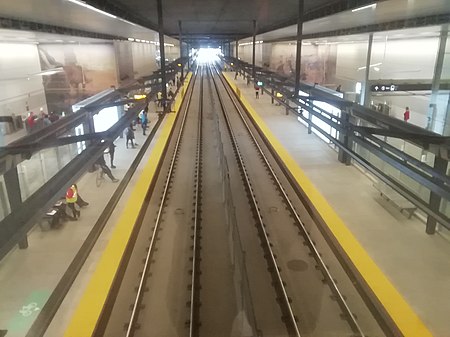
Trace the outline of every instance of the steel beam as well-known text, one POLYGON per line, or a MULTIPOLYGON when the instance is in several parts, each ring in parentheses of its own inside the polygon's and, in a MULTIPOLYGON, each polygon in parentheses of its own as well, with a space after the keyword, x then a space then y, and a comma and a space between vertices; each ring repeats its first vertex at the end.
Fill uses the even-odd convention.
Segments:
POLYGON ((256 45, 256 39, 257 27, 256 20, 253 20, 253 30, 252 49, 252 76, 254 81, 256 81, 256 72, 255 63, 256 45))
MULTIPOLYGON (((17 167, 15 167, 7 171, 4 175, 3 175, 7 192, 9 202, 10 206, 11 214, 18 211, 22 204, 21 190, 20 185, 17 167)), ((24 249, 28 248, 28 242, 26 232, 18 239, 18 245, 20 249, 24 249)), ((13 232, 18 229, 16 228, 21 226, 21 223, 10 223, 8 227, 10 232, 13 232)), ((0 241, 3 245, 3 242, 0 241)), ((4 237, 1 239, 5 239, 4 237)))
MULTIPOLYGON (((435 213, 440 213, 441 202, 442 198, 438 193, 431 191, 430 192, 429 206, 435 213)), ((448 165, 448 161, 441 159, 443 158, 435 157, 434 166, 433 165, 434 170, 435 170, 441 174, 446 174, 448 165)), ((436 225, 439 220, 428 213, 426 225, 426 234, 434 234, 436 230, 436 225)), ((435 178, 432 179, 438 184, 441 183, 435 178)), ((447 201, 450 199, 446 199, 447 201)))
POLYGON ((182 21, 180 20, 178 21, 179 29, 179 40, 180 50, 181 68, 181 74, 180 81, 183 81, 184 77, 184 71, 183 52, 183 44, 182 25, 182 21))
POLYGON ((446 53, 446 46, 447 42, 449 25, 442 25, 440 35, 438 52, 437 54, 434 71, 432 84, 431 89, 431 94, 428 112, 428 116, 427 129, 434 131, 440 134, 442 134, 444 130, 444 125, 446 124, 447 116, 443 119, 442 128, 437 128, 436 118, 437 108, 437 103, 440 87, 442 73, 444 64, 444 60, 446 53))
POLYGON ((370 84, 369 80, 370 74, 370 68, 372 51, 373 41, 373 33, 370 33, 369 36, 367 53, 366 58, 366 66, 364 80, 361 94, 360 99, 360 104, 363 106, 367 106, 369 102, 370 88, 370 84))
POLYGON ((297 97, 300 89, 301 67, 301 58, 302 46, 303 24, 304 4, 304 0, 298 0, 298 11, 297 32, 297 36, 296 41, 297 45, 296 50, 296 55, 295 78, 295 97, 297 97))
POLYGON ((157 2, 158 25, 159 40, 160 48, 161 73, 162 83, 162 88, 163 112, 166 113, 167 111, 167 98, 166 75, 165 57, 164 34, 164 26, 163 21, 162 4, 162 0, 156 0, 157 2))

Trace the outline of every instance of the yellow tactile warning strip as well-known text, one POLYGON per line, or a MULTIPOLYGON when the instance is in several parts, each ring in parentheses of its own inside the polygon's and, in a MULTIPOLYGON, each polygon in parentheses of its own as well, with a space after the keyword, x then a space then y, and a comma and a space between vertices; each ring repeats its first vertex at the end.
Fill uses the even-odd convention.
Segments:
MULTIPOLYGON (((65 332, 64 337, 88 337, 93 335, 95 329, 114 279, 132 232, 148 189, 153 181, 160 160, 175 121, 176 113, 170 113, 166 117, 163 127, 153 148, 148 161, 145 166, 138 180, 114 229, 111 237, 100 259, 65 332)), ((185 83, 176 99, 174 103, 173 109, 178 112, 191 77, 190 73, 186 78, 185 83)))
POLYGON ((324 221, 352 262, 365 280, 391 317, 401 332, 406 337, 432 337, 431 333, 413 310, 364 249, 341 219, 309 179, 293 158, 273 134, 262 119, 245 98, 237 87, 227 74, 223 73, 227 81, 240 98, 241 101, 272 146, 276 151, 297 182, 313 204, 324 221))

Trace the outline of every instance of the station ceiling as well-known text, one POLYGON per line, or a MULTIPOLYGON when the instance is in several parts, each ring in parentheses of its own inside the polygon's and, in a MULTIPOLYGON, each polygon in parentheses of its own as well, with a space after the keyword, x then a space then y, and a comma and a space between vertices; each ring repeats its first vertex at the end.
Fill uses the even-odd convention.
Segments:
MULTIPOLYGON (((252 20, 257 20, 258 39, 266 41, 292 39, 296 34, 296 24, 298 13, 298 0, 162 0, 165 35, 175 38, 166 41, 175 44, 179 34, 179 21, 181 21, 184 38, 204 42, 219 40, 232 41, 251 37, 253 30, 252 20)), ((9 18, 70 29, 109 35, 117 37, 157 41, 158 33, 157 0, 34 0, 0 1, 0 19, 9 18)), ((373 25, 394 20, 409 20, 413 18, 446 13, 450 13, 450 0, 304 0, 305 23, 303 27, 305 35, 321 32, 331 32, 337 29, 373 25), (366 10, 353 13, 352 9, 375 3, 379 4, 375 10, 366 10)), ((27 29, 13 26, 11 29, 27 29)), ((4 41, 0 33, 0 41, 4 41)), ((65 33, 70 36, 70 31, 65 33)))
MULTIPOLYGON (((239 38, 252 35, 253 31, 253 20, 257 20, 258 31, 267 31, 275 29, 296 21, 298 16, 299 0, 162 0, 163 8, 164 29, 168 35, 178 35, 179 31, 178 21, 181 21, 183 33, 190 37, 223 38, 239 38)), ((143 16, 151 25, 158 26, 157 7, 157 0, 107 0, 119 4, 131 14, 143 16)), ((331 4, 347 4, 348 0, 304 0, 304 12, 310 12, 316 9, 325 7, 331 4)), ((353 3, 367 3, 367 0, 354 0, 353 3)), ((92 0, 95 4, 96 0, 92 0)))

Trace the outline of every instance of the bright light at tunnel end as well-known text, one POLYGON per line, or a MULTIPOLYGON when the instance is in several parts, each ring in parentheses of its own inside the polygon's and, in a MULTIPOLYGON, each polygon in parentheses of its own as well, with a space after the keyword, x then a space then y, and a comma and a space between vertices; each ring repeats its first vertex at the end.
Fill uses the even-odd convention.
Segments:
POLYGON ((197 61, 199 63, 211 63, 219 60, 219 55, 221 52, 220 48, 200 48, 198 52, 197 61))

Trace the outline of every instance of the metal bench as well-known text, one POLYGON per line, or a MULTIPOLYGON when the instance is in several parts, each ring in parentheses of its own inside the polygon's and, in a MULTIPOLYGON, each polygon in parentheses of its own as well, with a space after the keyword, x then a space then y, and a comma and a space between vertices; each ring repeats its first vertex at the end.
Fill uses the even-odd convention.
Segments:
POLYGON ((381 197, 382 197, 386 200, 392 202, 403 214, 403 210, 408 216, 408 220, 414 213, 416 209, 417 211, 417 206, 416 206, 397 192, 385 183, 381 181, 377 181, 379 182, 373 184, 374 188, 379 191, 381 197))
POLYGON ((63 221, 65 221, 68 217, 66 213, 65 212, 65 206, 64 202, 60 200, 60 201, 56 202, 53 207, 46 212, 42 218, 42 221, 40 222, 40 226, 43 231, 47 231, 51 229, 55 229, 60 227, 63 221))

